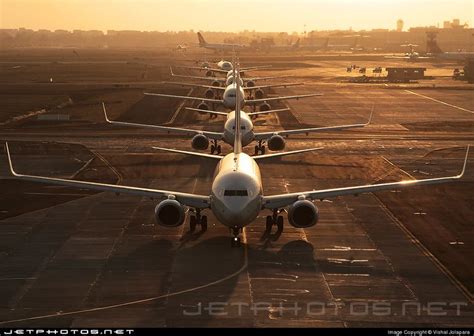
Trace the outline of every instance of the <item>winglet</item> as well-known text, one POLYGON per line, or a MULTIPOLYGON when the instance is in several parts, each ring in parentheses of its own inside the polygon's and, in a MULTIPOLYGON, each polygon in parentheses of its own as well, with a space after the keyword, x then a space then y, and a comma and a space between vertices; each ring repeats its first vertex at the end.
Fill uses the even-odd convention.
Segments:
POLYGON ((107 115, 105 104, 106 103, 102 102, 103 112, 104 113, 104 117, 107 123, 112 123, 111 119, 110 121, 107 115))
POLYGON ((8 161, 10 172, 13 176, 19 176, 14 170, 13 166, 9 149, 8 142, 5 142, 5 147, 8 161))
POLYGON ((469 153, 470 147, 470 145, 468 145, 466 151, 463 167, 459 175, 455 176, 458 178, 460 178, 464 175, 466 168, 468 160, 469 153))
POLYGON ((175 75, 172 69, 172 66, 169 67, 170 69, 171 76, 175 76, 175 75))
POLYGON ((366 126, 370 124, 372 120, 373 115, 375 107, 375 104, 374 104, 371 111, 369 118, 366 124, 365 124, 366 126))

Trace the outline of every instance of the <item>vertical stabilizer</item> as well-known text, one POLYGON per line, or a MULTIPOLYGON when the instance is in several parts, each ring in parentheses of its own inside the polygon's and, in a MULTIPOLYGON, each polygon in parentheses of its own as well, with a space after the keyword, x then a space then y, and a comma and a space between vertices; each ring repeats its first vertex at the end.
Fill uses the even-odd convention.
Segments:
POLYGON ((236 61, 233 66, 234 77, 235 79, 236 91, 235 102, 236 100, 235 113, 235 127, 234 150, 234 154, 238 154, 242 152, 241 124, 241 99, 240 94, 241 96, 240 77, 240 66, 236 61))

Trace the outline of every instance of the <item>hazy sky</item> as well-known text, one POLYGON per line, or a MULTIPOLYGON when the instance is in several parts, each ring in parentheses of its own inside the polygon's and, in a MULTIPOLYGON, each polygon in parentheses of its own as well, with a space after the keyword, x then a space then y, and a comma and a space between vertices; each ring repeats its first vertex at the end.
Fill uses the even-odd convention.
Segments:
POLYGON ((1 21, 0 26, 4 28, 14 28, 23 27, 35 29, 97 29, 106 31, 108 29, 156 30, 160 31, 173 30, 188 30, 239 31, 244 29, 262 31, 295 31, 302 32, 306 23, 306 30, 346 29, 351 27, 355 30, 377 28, 394 28, 397 18, 403 18, 406 27, 442 24, 443 21, 458 18, 472 26, 473 20, 473 0, 248 0, 0 0, 1 21))

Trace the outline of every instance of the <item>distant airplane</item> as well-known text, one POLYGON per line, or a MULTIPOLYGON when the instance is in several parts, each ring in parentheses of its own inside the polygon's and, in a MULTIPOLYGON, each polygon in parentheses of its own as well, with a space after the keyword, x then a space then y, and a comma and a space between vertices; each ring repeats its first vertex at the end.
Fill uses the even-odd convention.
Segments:
POLYGON ((409 61, 415 61, 421 59, 431 59, 434 57, 428 56, 421 56, 417 51, 416 53, 415 48, 419 46, 418 45, 409 43, 406 43, 399 46, 404 47, 410 48, 408 49, 410 50, 403 55, 401 56, 396 55, 386 56, 385 57, 385 58, 394 59, 405 59, 409 61))
MULTIPOLYGON (((207 98, 164 94, 158 93, 144 93, 145 95, 162 97, 175 98, 186 100, 200 101, 198 108, 204 110, 210 110, 208 103, 223 105, 227 108, 232 108, 235 104, 235 100, 240 100, 240 105, 253 105, 261 104, 265 106, 264 110, 270 109, 269 102, 304 98, 316 96, 320 96, 323 94, 317 93, 276 97, 270 97, 255 99, 244 99, 244 90, 248 88, 242 88, 238 82, 238 90, 236 83, 233 83, 224 88, 224 91, 222 95, 222 99, 207 98), (237 96, 237 90, 241 92, 237 96)), ((237 82, 241 80, 240 75, 239 74, 237 82)))
MULTIPOLYGON (((170 72, 172 77, 194 79, 211 81, 213 87, 220 86, 225 86, 229 85, 235 81, 233 71, 228 71, 226 78, 218 77, 202 76, 180 75, 174 73, 172 68, 170 65, 170 72)), ((241 81, 241 85, 247 87, 252 87, 258 85, 254 82, 259 81, 274 79, 288 78, 290 76, 267 76, 263 77, 240 77, 241 81)))
MULTIPOLYGON (((155 207, 155 218, 158 224, 167 227, 177 227, 184 223, 187 210, 191 209, 193 214, 189 218, 190 232, 194 231, 199 224, 204 232, 208 226, 207 216, 200 213, 208 208, 220 222, 232 230, 232 246, 240 246, 240 234, 245 226, 253 222, 264 209, 273 213, 266 216, 265 238, 270 235, 273 227, 277 227, 276 237, 280 236, 283 230, 284 220, 282 214, 286 209, 289 222, 295 228, 307 228, 316 225, 319 219, 319 210, 313 202, 346 195, 356 195, 385 190, 399 189, 414 186, 436 184, 457 181, 464 175, 469 153, 469 145, 467 148, 463 166, 460 174, 446 177, 412 180, 326 189, 309 189, 305 191, 269 195, 265 196, 259 167, 257 162, 262 159, 302 153, 322 149, 314 148, 269 154, 252 157, 242 151, 241 114, 241 99, 235 99, 235 132, 233 152, 223 156, 192 152, 156 147, 154 149, 195 156, 214 160, 217 164, 210 192, 206 195, 128 186, 19 174, 15 172, 8 144, 5 144, 10 173, 14 178, 33 182, 110 192, 128 194, 162 200, 155 207)), ((236 90, 240 92, 240 85, 237 79, 236 90)))
POLYGON ((217 44, 218 43, 211 44, 206 42, 206 41, 200 32, 197 33, 199 43, 199 47, 200 47, 217 51, 240 51, 244 49, 249 49, 249 45, 237 44, 227 44, 223 43, 217 44))

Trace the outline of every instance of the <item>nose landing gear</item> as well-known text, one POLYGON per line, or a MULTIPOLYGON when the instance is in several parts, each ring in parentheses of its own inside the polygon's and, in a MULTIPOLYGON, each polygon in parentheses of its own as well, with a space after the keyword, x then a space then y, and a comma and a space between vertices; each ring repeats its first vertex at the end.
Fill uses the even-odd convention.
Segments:
POLYGON ((242 228, 237 227, 233 227, 232 229, 231 227, 233 238, 232 236, 231 243, 231 247, 240 247, 241 243, 241 239, 239 236, 239 235, 242 230, 242 228))

